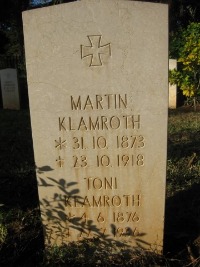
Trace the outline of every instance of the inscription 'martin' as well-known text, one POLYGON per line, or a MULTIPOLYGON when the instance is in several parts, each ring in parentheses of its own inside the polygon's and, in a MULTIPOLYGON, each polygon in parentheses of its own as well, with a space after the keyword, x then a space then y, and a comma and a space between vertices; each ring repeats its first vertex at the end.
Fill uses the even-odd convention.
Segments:
POLYGON ((90 35, 88 36, 87 36, 91 45, 89 46, 85 46, 81 45, 81 59, 82 59, 89 56, 90 57, 91 57, 90 65, 88 66, 103 66, 101 57, 102 53, 104 55, 111 56, 111 44, 109 43, 105 45, 101 45, 101 40, 102 36, 100 35, 90 35))
POLYGON ((90 110, 99 109, 122 109, 120 108, 126 109, 127 107, 127 94, 124 94, 123 96, 119 94, 107 94, 103 95, 96 95, 92 97, 88 95, 86 97, 80 96, 77 97, 71 96, 71 109, 74 110, 81 110, 92 109, 90 110))

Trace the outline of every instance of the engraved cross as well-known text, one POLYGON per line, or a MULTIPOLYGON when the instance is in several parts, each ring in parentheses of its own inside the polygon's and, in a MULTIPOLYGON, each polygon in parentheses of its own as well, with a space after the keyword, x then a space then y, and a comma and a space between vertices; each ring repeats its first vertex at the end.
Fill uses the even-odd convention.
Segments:
POLYGON ((63 159, 59 156, 57 160, 56 158, 56 162, 57 162, 59 167, 62 168, 64 164, 64 159, 63 159))
POLYGON ((81 45, 81 59, 86 58, 84 57, 89 57, 91 58, 89 67, 90 66, 102 66, 102 60, 101 55, 104 55, 111 56, 111 44, 109 43, 105 45, 101 45, 101 35, 91 35, 87 36, 89 40, 91 45, 89 46, 85 46, 81 45))

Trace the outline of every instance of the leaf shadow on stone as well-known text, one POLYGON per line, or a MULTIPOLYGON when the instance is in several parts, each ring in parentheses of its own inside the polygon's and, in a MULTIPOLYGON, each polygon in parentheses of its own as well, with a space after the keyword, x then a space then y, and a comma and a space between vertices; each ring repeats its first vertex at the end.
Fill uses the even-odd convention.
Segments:
POLYGON ((44 166, 42 167, 37 167, 38 187, 45 187, 46 189, 54 187, 55 189, 51 199, 41 198, 40 199, 41 214, 43 218, 46 218, 46 222, 44 226, 44 234, 46 239, 46 243, 50 245, 53 243, 65 244, 68 243, 69 238, 70 234, 70 230, 73 231, 73 229, 79 232, 79 237, 80 241, 87 239, 97 239, 101 240, 101 243, 105 245, 113 245, 119 247, 126 247, 133 250, 146 249, 150 244, 144 241, 143 238, 146 234, 146 233, 133 232, 132 228, 127 227, 126 233, 118 232, 117 226, 114 224, 110 224, 110 229, 113 236, 128 237, 133 236, 136 246, 134 247, 127 242, 120 241, 114 238, 109 235, 102 232, 102 229, 97 226, 94 221, 81 217, 77 217, 69 212, 67 212, 67 202, 71 198, 76 198, 77 205, 84 206, 84 198, 80 195, 80 191, 78 188, 78 182, 74 181, 68 182, 62 178, 58 180, 47 175, 47 172, 51 172, 53 169, 49 166, 44 166), (45 179, 40 176, 45 173, 45 179), (58 192, 59 190, 59 194, 54 192, 58 192))

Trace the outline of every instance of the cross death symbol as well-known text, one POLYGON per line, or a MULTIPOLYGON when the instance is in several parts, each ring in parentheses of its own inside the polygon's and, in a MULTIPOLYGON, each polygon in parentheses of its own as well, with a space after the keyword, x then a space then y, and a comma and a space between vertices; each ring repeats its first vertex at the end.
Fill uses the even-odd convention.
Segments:
POLYGON ((85 46, 81 45, 81 59, 86 58, 84 57, 89 57, 91 58, 89 67, 90 66, 102 66, 102 60, 101 56, 104 55, 111 56, 111 44, 109 43, 105 45, 101 45, 101 35, 91 35, 87 36, 91 45, 92 46, 85 46))
POLYGON ((60 155, 57 160, 56 158, 56 162, 57 162, 59 167, 62 168, 64 164, 64 159, 61 159, 60 155))
POLYGON ((62 148, 66 147, 66 140, 63 140, 62 142, 61 138, 60 136, 58 142, 56 139, 55 141, 56 145, 55 143, 55 148, 57 148, 61 150, 62 148))

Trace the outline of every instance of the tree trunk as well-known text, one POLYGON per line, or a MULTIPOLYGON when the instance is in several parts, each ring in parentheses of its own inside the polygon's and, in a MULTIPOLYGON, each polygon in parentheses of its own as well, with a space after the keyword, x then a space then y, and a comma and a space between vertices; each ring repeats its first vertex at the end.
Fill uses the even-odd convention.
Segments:
POLYGON ((196 112, 197 106, 196 108, 197 104, 196 101, 196 97, 194 97, 193 100, 194 111, 196 112))

